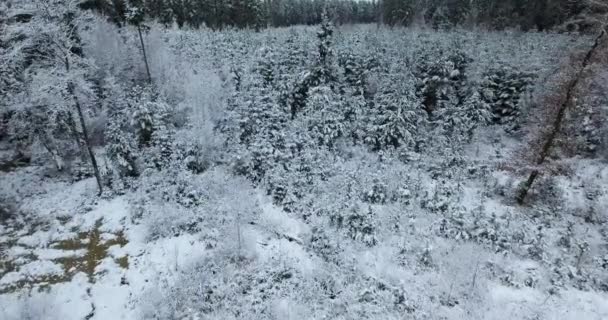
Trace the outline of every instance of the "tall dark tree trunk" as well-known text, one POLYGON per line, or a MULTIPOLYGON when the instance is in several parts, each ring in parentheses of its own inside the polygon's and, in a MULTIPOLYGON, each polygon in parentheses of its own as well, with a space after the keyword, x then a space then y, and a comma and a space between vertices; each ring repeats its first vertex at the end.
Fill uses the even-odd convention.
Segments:
POLYGON ((147 57, 144 43, 141 28, 141 27, 138 23, 137 28, 137 29, 139 36, 140 42, 146 69, 148 81, 150 83, 152 82, 147 57))
POLYGON ((93 150, 92 150, 85 121, 81 107, 76 95, 73 95, 80 122, 82 128, 83 136, 85 143, 91 162, 97 182, 99 190, 99 195, 101 195, 103 191, 102 180, 101 182, 101 177, 96 159, 93 150))
POLYGON ((573 105, 575 98, 576 89, 583 76, 583 74, 595 52, 597 50, 606 34, 606 27, 604 27, 598 36, 597 36, 593 45, 586 54, 581 64, 580 68, 568 85, 565 97, 561 104, 548 136, 543 144, 539 157, 535 164, 537 167, 532 171, 520 190, 517 196, 517 200, 520 205, 524 203, 526 197, 534 183, 540 174, 538 167, 544 164, 549 155, 551 150, 554 146, 557 137, 561 130, 562 124, 567 110, 569 106, 573 105))
MULTIPOLYGON (((93 150, 92 150, 84 117, 81 106, 76 95, 74 91, 74 85, 72 81, 68 81, 68 92, 74 100, 82 130, 84 140, 94 172, 95 177, 98 185, 99 191, 98 195, 101 195, 103 191, 103 187, 101 177, 96 159, 93 150)), ((70 64, 68 59, 66 56, 65 63, 67 72, 71 71, 70 70, 70 64)))

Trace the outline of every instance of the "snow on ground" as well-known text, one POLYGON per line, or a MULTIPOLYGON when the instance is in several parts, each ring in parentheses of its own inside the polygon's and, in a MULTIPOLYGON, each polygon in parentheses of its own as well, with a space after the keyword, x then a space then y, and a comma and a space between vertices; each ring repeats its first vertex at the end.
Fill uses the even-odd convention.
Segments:
MULTIPOLYGON (((76 194, 84 198, 82 188, 91 185, 91 178, 62 189, 64 191, 39 195, 28 205, 28 209, 33 209, 32 203, 44 204, 38 215, 45 217, 52 211, 55 217, 68 216, 68 210, 74 210, 73 217, 63 224, 56 220, 47 221, 47 227, 35 230, 30 235, 20 235, 6 253, 6 259, 15 263, 15 270, 4 274, 0 279, 0 318, 10 320, 23 318, 26 311, 34 319, 137 319, 140 314, 138 300, 161 281, 174 281, 181 275, 180 271, 199 261, 205 254, 205 245, 199 235, 188 234, 148 241, 144 224, 133 224, 129 216, 129 204, 125 197, 98 200, 93 204, 83 206, 72 196, 76 194), (124 237, 124 243, 117 243, 100 252, 103 256, 93 257, 95 265, 91 274, 87 274, 88 267, 73 267, 79 271, 71 276, 72 270, 66 270, 60 259, 86 259, 98 247, 91 247, 91 241, 97 242, 100 248, 105 243, 116 241, 117 236, 124 237), (20 265, 18 259, 27 255, 31 261, 20 265), (46 279, 53 276, 59 277, 49 285, 46 279), (71 243, 80 236, 79 242, 71 243)), ((262 216, 258 225, 244 227, 243 240, 263 262, 278 256, 292 257, 305 272, 314 268, 314 263, 296 239, 307 236, 308 227, 272 205, 269 200, 260 198, 264 202, 262 216)), ((15 236, 2 234, 3 238, 15 236)))
MULTIPOLYGON (((38 214, 39 223, 25 231, 3 226, 0 235, 8 245, 2 256, 9 268, 2 269, 0 280, 0 319, 141 319, 150 293, 161 283, 172 283, 184 278, 184 271, 209 255, 202 234, 184 234, 152 240, 148 239, 146 225, 134 223, 130 215, 130 204, 127 196, 87 201, 83 199, 95 199, 93 181, 89 179, 60 188, 44 188, 48 193, 33 194, 25 206, 38 214)), ((420 308, 435 309, 437 304, 424 295, 429 291, 441 293, 438 299, 448 301, 430 314, 432 319, 582 319, 599 320, 608 319, 608 294, 597 292, 568 289, 551 296, 539 288, 510 286, 484 278, 482 274, 474 282, 471 277, 482 263, 493 263, 511 271, 514 278, 522 279, 542 269, 536 261, 508 258, 475 244, 455 244, 447 240, 436 242, 428 250, 435 266, 427 269, 404 268, 395 258, 400 245, 415 252, 415 246, 424 243, 434 219, 420 216, 408 220, 409 227, 402 236, 388 235, 380 238, 378 245, 371 247, 351 243, 343 246, 343 270, 355 270, 364 279, 370 279, 396 290, 402 290, 420 308), (460 294, 468 298, 458 301, 455 297, 460 294)), ((306 247, 311 234, 309 225, 272 204, 266 196, 258 195, 257 199, 262 210, 258 218, 250 223, 243 223, 241 233, 243 250, 251 254, 260 266, 288 262, 300 275, 318 275, 327 264, 306 247)), ((294 319, 309 318, 306 307, 297 303, 297 297, 284 297, 273 302, 275 306, 273 313, 277 319, 294 319)), ((462 202, 473 208, 480 186, 465 184, 462 202)), ((596 167, 587 169, 575 175, 579 179, 607 177, 607 172, 596 167)), ((513 209, 498 201, 490 200, 482 205, 499 215, 513 209)), ((378 212, 388 218, 393 212, 379 207, 378 212)), ((572 195, 571 206, 581 195, 572 195)), ((598 203, 605 205, 605 198, 599 198, 598 203)), ((357 310, 353 305, 344 310, 357 310)))
POLYGON ((85 291, 88 284, 88 280, 85 274, 78 274, 70 282, 58 283, 53 285, 47 290, 24 290, 7 294, 0 295, 0 313, 2 319, 11 320, 31 319, 68 320, 85 319, 91 310, 90 298, 85 291))
POLYGON ((4 275, 0 281, 0 286, 6 287, 16 283, 20 281, 26 281, 30 279, 34 279, 44 277, 49 277, 61 275, 63 271, 60 265, 46 260, 39 260, 24 264, 20 267, 18 272, 16 271, 10 272, 4 275))
POLYGON ((555 320, 608 319, 608 295, 582 291, 578 290, 570 290, 562 292, 559 297, 549 296, 531 288, 512 288, 490 283, 489 289, 490 297, 490 303, 487 310, 487 315, 486 319, 528 319, 531 317, 536 317, 540 319, 555 320))
POLYGON ((294 265, 298 267, 303 274, 308 275, 312 273, 319 261, 304 249, 303 244, 303 240, 309 237, 310 231, 308 225, 290 216, 285 212, 273 205, 269 199, 258 196, 262 209, 262 213, 258 223, 263 227, 261 229, 256 227, 250 229, 250 237, 258 237, 255 241, 256 245, 254 249, 261 263, 267 262, 276 257, 290 259, 294 265))
MULTIPOLYGON (((113 318, 117 314, 124 314, 130 291, 121 282, 125 269, 117 261, 127 261, 131 253, 127 248, 121 252, 118 248, 124 245, 124 241, 118 241, 116 236, 128 231, 128 205, 123 198, 105 199, 88 203, 85 199, 94 199, 95 185, 91 178, 72 184, 66 184, 57 187, 56 183, 50 182, 54 189, 43 184, 39 187, 48 192, 37 195, 30 195, 20 209, 36 213, 37 223, 36 227, 30 228, 27 235, 19 233, 11 234, 10 230, 3 230, 3 237, 12 241, 14 245, 6 251, 5 262, 13 270, 4 274, 0 280, 0 313, 3 319, 20 319, 24 317, 23 312, 38 312, 46 315, 30 314, 32 319, 81 319, 90 314, 101 314, 97 319, 113 318)), ((23 180, 29 180, 26 174, 23 180)))

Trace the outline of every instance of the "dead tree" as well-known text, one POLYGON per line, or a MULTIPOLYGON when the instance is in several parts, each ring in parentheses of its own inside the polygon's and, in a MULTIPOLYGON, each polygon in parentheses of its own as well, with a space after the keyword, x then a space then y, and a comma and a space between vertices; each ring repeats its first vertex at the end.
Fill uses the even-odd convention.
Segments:
POLYGON ((592 46, 587 52, 578 70, 571 81, 566 85, 566 93, 560 105, 556 116, 550 127, 550 130, 542 146, 538 159, 535 163, 536 167, 532 171, 517 194, 517 201, 520 205, 524 203, 529 191, 540 174, 539 167, 543 165, 549 156, 550 153, 555 144, 556 139, 561 130, 564 118, 569 107, 574 104, 576 97, 576 90, 583 76, 584 72, 590 63, 592 58, 606 35, 606 26, 604 26, 592 46))

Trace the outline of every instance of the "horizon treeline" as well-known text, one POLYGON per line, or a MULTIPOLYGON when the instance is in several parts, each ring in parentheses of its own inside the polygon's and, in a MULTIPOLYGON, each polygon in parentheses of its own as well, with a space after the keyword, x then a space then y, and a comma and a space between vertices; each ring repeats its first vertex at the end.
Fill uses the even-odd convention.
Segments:
POLYGON ((602 0, 373 0, 369 1, 359 0, 85 0, 79 5, 84 9, 92 9, 105 15, 113 22, 119 25, 125 24, 128 19, 129 12, 134 9, 142 11, 148 20, 154 20, 166 25, 176 24, 179 28, 186 27, 197 28, 204 27, 219 30, 229 27, 258 29, 269 27, 319 24, 323 10, 327 10, 335 24, 376 23, 397 26, 424 25, 439 29, 478 26, 494 30, 509 28, 544 31, 559 27, 563 30, 572 31, 587 31, 593 29, 595 25, 594 20, 581 18, 591 15, 602 14, 608 11, 608 1, 602 0))

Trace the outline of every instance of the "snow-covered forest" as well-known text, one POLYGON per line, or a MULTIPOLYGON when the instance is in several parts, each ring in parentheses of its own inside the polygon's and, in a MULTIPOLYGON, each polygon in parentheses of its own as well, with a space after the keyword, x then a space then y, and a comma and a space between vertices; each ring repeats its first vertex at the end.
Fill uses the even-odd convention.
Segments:
POLYGON ((96 319, 537 319, 606 320, 608 311, 608 0, 536 0, 383 0, 1 0, 0 5, 0 319, 96 319))

